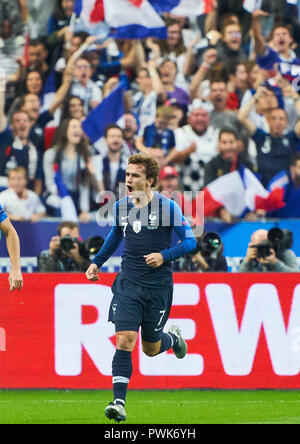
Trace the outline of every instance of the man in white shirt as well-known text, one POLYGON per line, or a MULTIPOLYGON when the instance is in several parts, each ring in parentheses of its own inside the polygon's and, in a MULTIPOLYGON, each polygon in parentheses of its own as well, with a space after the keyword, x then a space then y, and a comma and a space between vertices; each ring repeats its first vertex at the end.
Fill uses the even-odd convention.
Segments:
POLYGON ((204 182, 205 164, 209 162, 217 154, 218 140, 218 131, 210 126, 210 112, 213 110, 211 104, 205 103, 197 98, 190 107, 188 115, 188 124, 182 128, 178 128, 175 132, 176 140, 176 148, 172 151, 168 157, 168 163, 177 163, 182 164, 180 167, 180 176, 183 188, 186 191, 199 192, 204 186, 204 182))
POLYGON ((84 57, 80 57, 77 61, 75 67, 75 79, 72 85, 71 90, 71 94, 80 97, 84 102, 84 106, 85 114, 87 114, 101 103, 103 98, 101 89, 91 80, 92 74, 92 68, 90 63, 88 59, 84 57))
POLYGON ((144 129, 148 126, 153 124, 155 120, 156 116, 157 106, 157 93, 153 89, 153 81, 150 74, 149 70, 146 68, 142 68, 139 72, 136 80, 138 85, 138 91, 131 96, 132 104, 131 110, 139 116, 140 124, 140 134, 143 134, 144 129))
POLYGON ((26 221, 37 222, 46 215, 46 210, 38 195, 32 191, 27 189, 27 174, 25 168, 19 167, 10 171, 8 175, 8 189, 0 194, 0 200, 10 220, 15 221, 26 221))
POLYGON ((112 124, 105 129, 105 144, 107 151, 97 156, 93 156, 93 165, 98 183, 99 191, 109 191, 114 192, 117 196, 119 184, 125 183, 126 169, 128 157, 124 153, 123 149, 124 145, 123 131, 118 125, 112 124))

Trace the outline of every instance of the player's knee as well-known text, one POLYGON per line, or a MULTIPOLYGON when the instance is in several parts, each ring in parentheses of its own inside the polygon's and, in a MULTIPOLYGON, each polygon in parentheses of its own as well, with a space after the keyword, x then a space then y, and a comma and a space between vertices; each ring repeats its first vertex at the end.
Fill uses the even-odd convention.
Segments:
POLYGON ((136 339, 135 335, 126 334, 122 334, 118 333, 117 336, 117 347, 119 350, 128 351, 133 351, 135 345, 136 339))

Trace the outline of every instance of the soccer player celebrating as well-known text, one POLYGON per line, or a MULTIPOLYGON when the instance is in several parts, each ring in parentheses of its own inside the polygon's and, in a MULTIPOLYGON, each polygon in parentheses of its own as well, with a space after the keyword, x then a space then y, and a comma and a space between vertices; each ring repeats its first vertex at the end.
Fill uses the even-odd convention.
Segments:
POLYGON ((98 271, 118 247, 124 238, 125 245, 121 269, 112 287, 114 296, 110 307, 109 320, 115 324, 116 334, 116 351, 112 365, 114 401, 105 410, 106 417, 118 422, 126 420, 125 403, 128 384, 132 375, 132 354, 138 338, 138 333, 141 326, 143 352, 151 358, 172 348, 178 359, 184 358, 187 352, 187 345, 178 326, 172 326, 167 334, 162 331, 168 319, 172 303, 173 291, 172 261, 194 250, 197 244, 192 231, 177 204, 152 190, 157 184, 160 167, 155 158, 142 154, 130 157, 126 175, 127 197, 116 203, 114 209, 115 220, 112 229, 103 246, 86 273, 88 280, 93 282, 99 280, 98 271), (171 237, 173 229, 182 241, 174 247, 170 249, 171 237))
POLYGON ((6 238, 7 247, 9 254, 11 262, 12 268, 10 273, 9 278, 10 291, 19 290, 23 287, 23 280, 21 272, 20 257, 20 244, 18 235, 16 231, 7 216, 1 204, 0 205, 0 229, 4 234, 6 238))

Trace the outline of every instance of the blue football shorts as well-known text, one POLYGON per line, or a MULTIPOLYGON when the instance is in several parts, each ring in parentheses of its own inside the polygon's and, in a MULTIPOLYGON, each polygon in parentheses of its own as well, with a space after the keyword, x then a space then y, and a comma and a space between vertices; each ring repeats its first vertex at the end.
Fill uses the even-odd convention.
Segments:
POLYGON ((156 289, 138 285, 125 277, 119 274, 113 284, 112 289, 114 295, 111 304, 109 314, 109 321, 115 324, 116 332, 129 331, 133 331, 138 332, 141 326, 141 332, 143 341, 150 343, 155 343, 160 341, 162 333, 169 316, 172 305, 173 295, 173 285, 162 287, 156 289))

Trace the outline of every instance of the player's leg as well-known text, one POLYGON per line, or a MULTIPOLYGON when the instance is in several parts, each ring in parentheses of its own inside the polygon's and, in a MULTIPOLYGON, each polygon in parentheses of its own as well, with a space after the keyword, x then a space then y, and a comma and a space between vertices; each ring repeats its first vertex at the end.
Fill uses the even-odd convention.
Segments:
POLYGON ((179 327, 172 327, 168 333, 164 333, 163 330, 168 319, 172 305, 173 293, 173 287, 166 287, 166 288, 155 290, 147 290, 148 295, 147 306, 145 312, 144 320, 142 326, 142 338, 143 350, 146 355, 150 357, 153 357, 172 349, 178 358, 182 359, 187 354, 187 346, 182 337, 179 327))
POLYGON ((116 333, 116 352, 113 359, 112 367, 113 383, 114 403, 119 404, 125 406, 128 385, 130 381, 132 374, 133 370, 132 363, 132 353, 135 347, 138 335, 137 331, 121 331, 116 333))
POLYGON ((136 344, 138 333, 142 318, 142 309, 138 303, 139 295, 137 292, 139 288, 120 276, 118 276, 113 286, 114 297, 111 304, 109 320, 115 324, 116 334, 116 352, 113 359, 112 367, 113 385, 114 401, 107 408, 105 412, 106 416, 110 419, 114 419, 117 421, 126 420, 126 414, 124 409, 126 400, 128 385, 132 375, 132 352, 136 344))
POLYGON ((112 368, 114 401, 105 409, 105 414, 109 419, 113 419, 117 422, 124 421, 126 420, 126 414, 125 409, 127 390, 132 374, 133 369, 132 366, 132 352, 136 344, 138 333, 134 331, 120 331, 116 333, 116 352, 113 359, 112 368))
POLYGON ((154 357, 171 349, 173 350, 175 354, 178 359, 182 359, 186 356, 187 352, 187 345, 185 341, 182 336, 179 326, 172 326, 167 333, 161 333, 161 339, 154 343, 148 341, 155 340, 148 337, 147 341, 143 340, 142 343, 143 351, 146 355, 150 357, 154 357))

